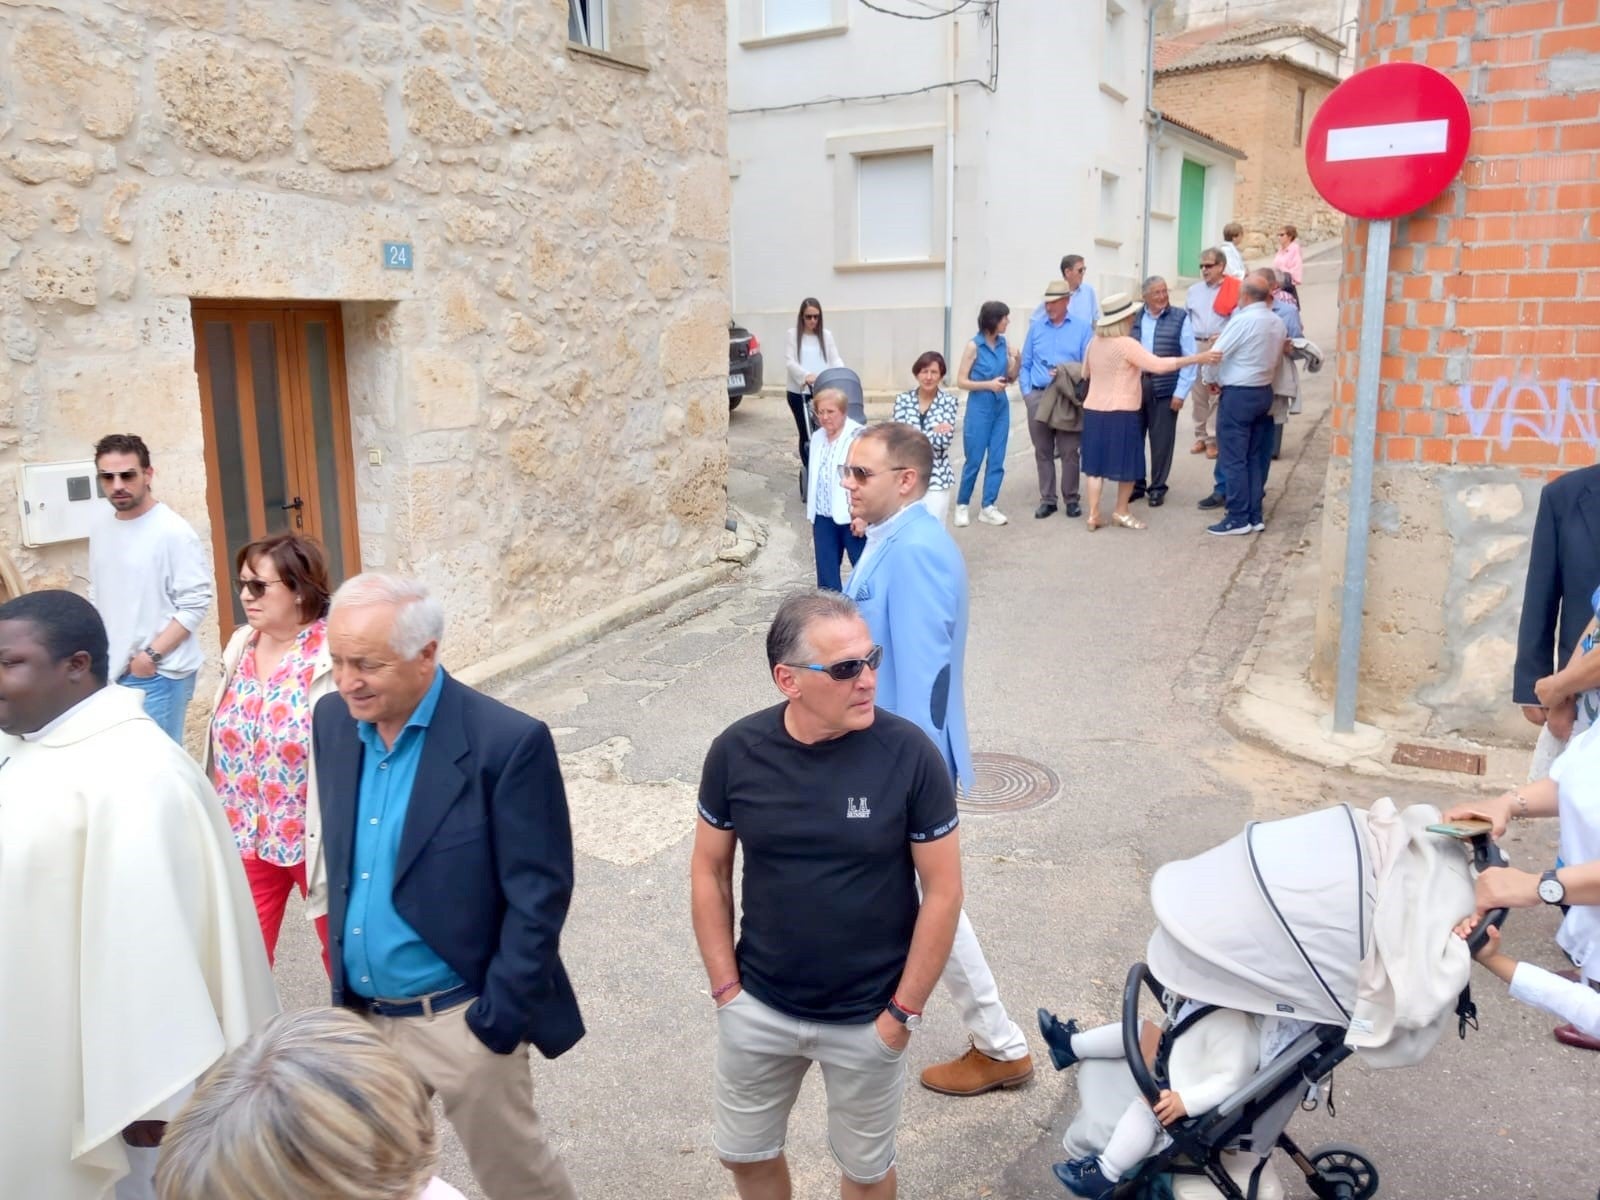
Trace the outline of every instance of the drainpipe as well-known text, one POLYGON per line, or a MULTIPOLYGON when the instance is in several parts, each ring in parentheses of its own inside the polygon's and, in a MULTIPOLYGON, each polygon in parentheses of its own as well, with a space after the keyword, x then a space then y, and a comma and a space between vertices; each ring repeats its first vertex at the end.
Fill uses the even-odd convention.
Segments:
POLYGON ((1140 268, 1137 278, 1140 282, 1151 273, 1149 266, 1151 235, 1151 216, 1156 150, 1162 122, 1153 105, 1153 84, 1156 0, 1147 0, 1147 46, 1145 80, 1145 122, 1147 133, 1142 241, 1140 268))
POLYGON ((955 138, 956 100, 954 83, 957 77, 957 22, 951 19, 947 23, 947 78, 945 114, 946 127, 945 142, 945 199, 946 209, 944 263, 944 296, 943 355, 947 364, 952 361, 952 328, 955 240, 955 138))

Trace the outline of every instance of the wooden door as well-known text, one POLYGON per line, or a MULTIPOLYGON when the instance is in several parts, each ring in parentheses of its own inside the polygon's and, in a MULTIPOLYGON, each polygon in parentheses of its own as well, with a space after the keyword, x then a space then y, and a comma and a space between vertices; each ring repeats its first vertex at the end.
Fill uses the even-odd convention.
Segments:
POLYGON ((1184 158, 1181 168, 1177 273, 1182 276, 1199 277, 1199 257, 1203 249, 1206 166, 1184 158))
POLYGON ((235 581, 234 556, 240 546, 267 534, 288 531, 319 540, 327 553, 334 585, 360 570, 355 514, 351 436, 338 305, 233 302, 193 304, 197 369, 203 410, 209 502, 219 597, 232 597, 218 608, 224 640, 244 619, 235 581))

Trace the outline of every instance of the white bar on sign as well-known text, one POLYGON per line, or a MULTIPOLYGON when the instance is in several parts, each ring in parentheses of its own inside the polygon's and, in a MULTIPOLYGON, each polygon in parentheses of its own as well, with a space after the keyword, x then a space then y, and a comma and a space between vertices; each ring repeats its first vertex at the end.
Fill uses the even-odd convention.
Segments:
POLYGON ((1326 160, 1332 162, 1400 157, 1444 152, 1447 146, 1449 121, 1445 119, 1372 125, 1328 130, 1326 160))

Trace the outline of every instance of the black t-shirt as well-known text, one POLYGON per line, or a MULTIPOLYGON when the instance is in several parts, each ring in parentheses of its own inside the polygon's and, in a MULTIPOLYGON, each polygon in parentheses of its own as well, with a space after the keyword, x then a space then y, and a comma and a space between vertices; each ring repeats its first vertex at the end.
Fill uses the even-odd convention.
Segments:
POLYGON ((917 726, 879 707, 872 726, 823 743, 803 744, 787 733, 782 704, 735 722, 713 742, 704 764, 699 797, 700 816, 716 828, 734 831, 743 853, 742 919, 736 953, 742 985, 759 1001, 801 1020, 841 1024, 866 1022, 883 1010, 903 972, 919 908, 910 843, 937 840, 959 824, 952 783, 939 751, 917 726))

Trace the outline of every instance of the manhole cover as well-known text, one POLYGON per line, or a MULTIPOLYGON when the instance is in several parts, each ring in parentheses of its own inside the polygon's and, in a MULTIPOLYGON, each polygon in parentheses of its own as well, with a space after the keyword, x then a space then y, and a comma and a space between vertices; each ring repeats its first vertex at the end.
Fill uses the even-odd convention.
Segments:
POLYGON ((1015 755, 996 753, 979 753, 974 755, 974 782, 958 794, 958 809, 974 813, 990 813, 1020 811, 1038 806, 1054 797, 1059 789, 1059 781, 1054 772, 1044 765, 1015 755))

